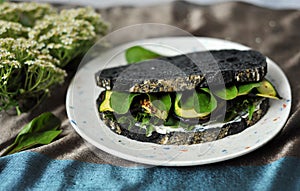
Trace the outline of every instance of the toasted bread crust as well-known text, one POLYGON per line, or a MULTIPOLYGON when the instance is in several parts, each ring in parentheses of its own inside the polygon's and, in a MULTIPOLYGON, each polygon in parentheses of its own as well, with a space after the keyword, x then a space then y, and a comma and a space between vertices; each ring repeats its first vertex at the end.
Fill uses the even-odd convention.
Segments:
POLYGON ((191 90, 200 87, 205 87, 209 84, 220 85, 226 85, 247 82, 257 82, 263 79, 267 72, 267 66, 266 59, 263 55, 256 51, 250 50, 245 51, 233 50, 218 50, 220 51, 201 52, 197 52, 170 57, 164 57, 141 62, 134 64, 105 69, 97 73, 96 76, 97 85, 108 90, 123 91, 141 93, 164 92, 169 92, 191 90), (219 78, 221 76, 220 73, 221 72, 223 79, 219 78))

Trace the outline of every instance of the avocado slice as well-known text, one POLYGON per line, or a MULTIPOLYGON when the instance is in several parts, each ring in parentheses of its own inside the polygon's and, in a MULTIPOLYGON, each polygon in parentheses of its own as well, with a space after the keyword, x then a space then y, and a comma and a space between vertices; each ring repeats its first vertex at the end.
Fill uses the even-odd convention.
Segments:
POLYGON ((104 100, 101 104, 99 108, 99 110, 100 112, 109 111, 113 112, 113 110, 110 106, 110 99, 112 92, 110 91, 105 91, 105 95, 104 100))
MULTIPOLYGON (((188 108, 188 107, 181 106, 181 101, 182 94, 177 92, 175 100, 174 107, 175 114, 181 117, 188 118, 202 118, 207 116, 212 112, 197 113, 193 107, 188 108)), ((194 100, 193 96, 192 99, 188 99, 187 102, 189 103, 185 104, 186 105, 190 105, 192 104, 188 104, 192 101, 189 100, 194 100)))
POLYGON ((276 100, 280 99, 280 97, 277 92, 275 88, 268 80, 264 79, 261 83, 261 84, 258 88, 257 86, 257 91, 260 93, 256 94, 257 96, 269 98, 274 99, 278 99, 276 100))

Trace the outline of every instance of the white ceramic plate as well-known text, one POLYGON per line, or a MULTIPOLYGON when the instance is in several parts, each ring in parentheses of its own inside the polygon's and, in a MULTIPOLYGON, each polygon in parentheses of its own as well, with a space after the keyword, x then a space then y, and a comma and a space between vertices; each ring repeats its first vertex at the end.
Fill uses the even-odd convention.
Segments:
POLYGON ((160 145, 152 143, 145 143, 132 140, 114 133, 99 119, 96 106, 96 100, 102 89, 96 86, 94 75, 98 70, 102 69, 108 60, 110 60, 110 67, 115 65, 126 64, 124 56, 124 50, 129 47, 136 44, 141 44, 160 53, 161 51, 166 55, 173 55, 182 52, 189 52, 206 49, 239 49, 244 50, 249 48, 239 44, 223 40, 208 38, 196 38, 196 42, 201 45, 195 45, 195 38, 189 37, 174 37, 170 38, 165 38, 149 39, 120 46, 105 52, 95 59, 83 66, 76 74, 68 90, 66 102, 66 107, 69 120, 76 131, 80 135, 87 141, 98 148, 106 152, 124 159, 144 164, 168 166, 183 166, 207 164, 230 159, 246 154, 262 146, 278 134, 283 127, 289 115, 291 104, 291 91, 289 83, 283 71, 271 60, 267 58, 268 66, 268 72, 267 77, 276 87, 283 100, 271 100, 269 109, 267 113, 258 123, 238 134, 230 136, 220 140, 202 144, 177 146, 175 145, 160 145))

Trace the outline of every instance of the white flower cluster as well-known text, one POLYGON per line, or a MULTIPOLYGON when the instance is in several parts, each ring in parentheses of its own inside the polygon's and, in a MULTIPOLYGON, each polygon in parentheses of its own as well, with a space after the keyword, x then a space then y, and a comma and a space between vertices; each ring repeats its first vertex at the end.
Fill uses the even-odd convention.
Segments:
POLYGON ((99 36, 106 34, 108 30, 108 25, 102 20, 100 15, 95 12, 92 8, 79 8, 77 9, 62 10, 59 14, 55 14, 48 16, 41 20, 37 21, 35 25, 32 30, 28 33, 29 38, 45 44, 48 51, 61 62, 59 66, 62 67, 69 63, 73 58, 81 54, 86 52, 95 42, 99 36))
MULTIPOLYGON (((12 39, 14 38, 4 38, 0 40, 0 64, 2 80, 1 82, 4 84, 8 84, 11 77, 16 78, 18 77, 11 75, 20 71, 26 71, 27 74, 24 78, 24 87, 30 87, 30 85, 26 84, 28 76, 32 75, 39 76, 44 79, 46 73, 47 75, 52 74, 48 76, 56 80, 45 81, 44 83, 48 83, 48 85, 44 84, 44 88, 54 84, 49 82, 63 83, 66 72, 63 70, 53 65, 60 62, 49 54, 45 54, 38 49, 41 48, 41 44, 33 40, 30 41, 24 38, 12 39), (39 71, 43 70, 43 72, 39 71)), ((37 81, 30 80, 30 83, 35 82, 37 81)), ((36 78, 32 77, 33 80, 36 78)))
POLYGON ((87 8, 83 8, 73 9, 63 10, 60 12, 60 16, 63 17, 68 18, 68 17, 73 19, 76 20, 84 20, 89 22, 95 29, 95 31, 97 34, 104 35, 107 33, 108 28, 108 24, 104 22, 100 14, 96 13, 91 7, 85 7, 87 8))
POLYGON ((35 23, 35 21, 41 19, 46 15, 56 14, 57 10, 55 8, 48 4, 43 4, 32 2, 15 3, 7 2, 3 2, 5 3, 0 4, 0 20, 4 20, 13 22, 17 22, 25 26, 33 26, 35 23))
POLYGON ((18 108, 24 100, 33 98, 37 100, 49 94, 51 89, 57 84, 63 83, 66 75, 66 71, 60 68, 68 64, 71 60, 87 51, 95 42, 99 36, 104 35, 108 29, 108 25, 102 21, 101 16, 95 12, 92 8, 81 8, 77 9, 63 10, 59 13, 56 9, 48 4, 31 3, 12 3, 8 2, 0 4, 0 102, 0 111, 14 107, 18 108))
POLYGON ((15 37, 13 38, 22 37, 27 37, 27 33, 29 32, 29 28, 28 27, 24 27, 23 25, 19 23, 13 22, 8 21, 0 20, 0 38, 15 37))

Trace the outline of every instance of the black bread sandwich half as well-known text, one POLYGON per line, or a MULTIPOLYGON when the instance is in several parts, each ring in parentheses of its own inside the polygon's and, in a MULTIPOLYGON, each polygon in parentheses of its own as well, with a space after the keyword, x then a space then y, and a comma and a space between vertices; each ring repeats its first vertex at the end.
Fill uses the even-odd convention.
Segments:
POLYGON ((269 99, 280 99, 274 87, 265 77, 267 73, 267 64, 265 56, 255 50, 235 50, 219 50, 196 52, 170 57, 162 57, 138 62, 133 64, 104 69, 95 74, 97 85, 105 89, 101 92, 96 102, 101 120, 114 132, 137 141, 165 144, 185 145, 196 144, 213 141, 239 133, 253 125, 263 117, 269 108, 269 99), (211 119, 212 113, 217 113, 222 111, 220 115, 211 119), (212 84, 214 90, 209 88, 212 84))

